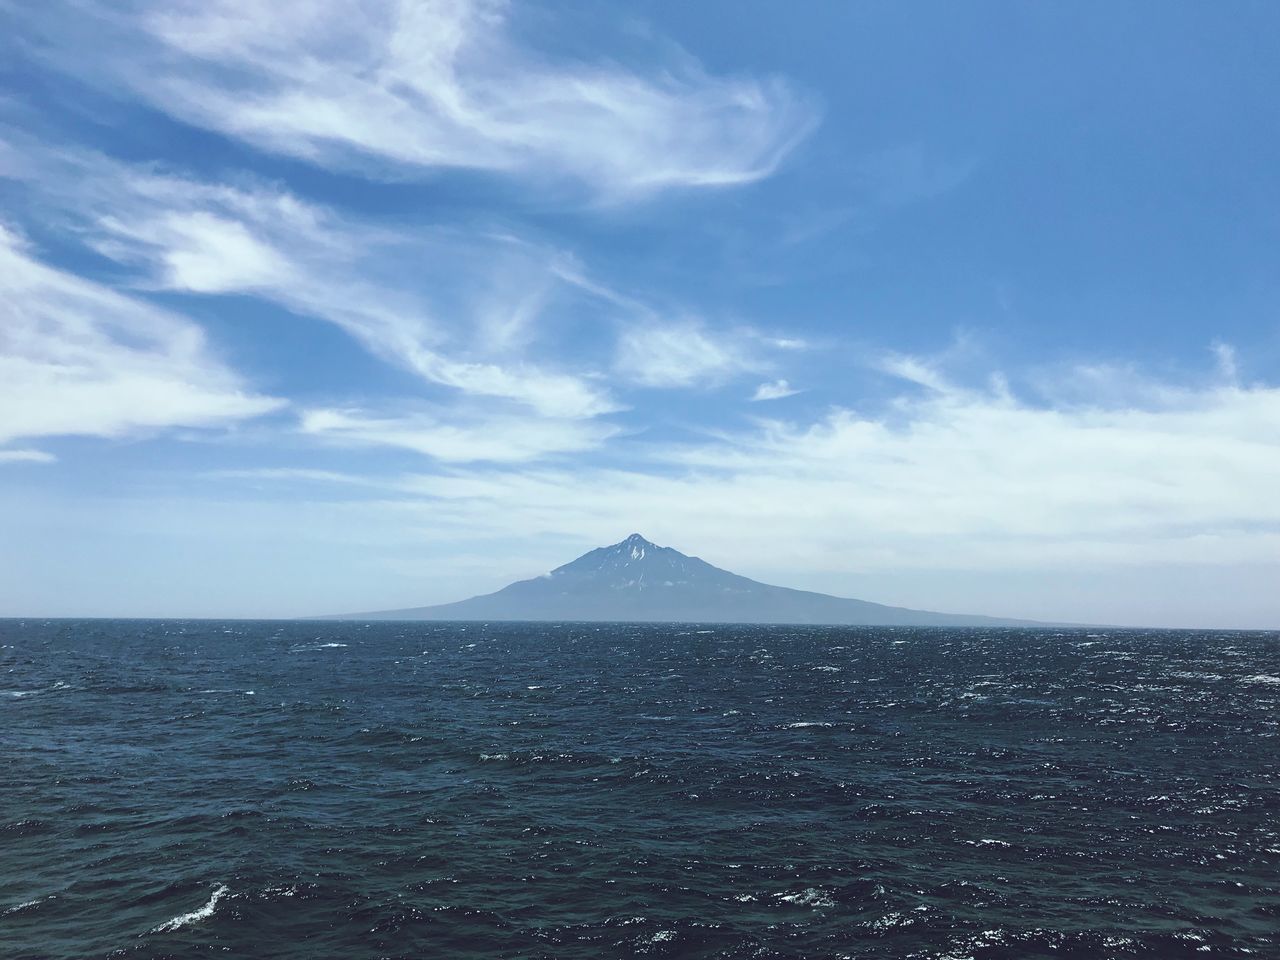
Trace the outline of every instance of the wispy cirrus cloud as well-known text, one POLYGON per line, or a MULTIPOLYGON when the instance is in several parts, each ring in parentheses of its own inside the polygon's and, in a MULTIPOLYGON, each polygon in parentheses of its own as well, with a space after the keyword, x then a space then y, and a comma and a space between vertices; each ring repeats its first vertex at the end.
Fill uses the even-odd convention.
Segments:
POLYGON ((409 450, 446 463, 484 462, 510 464, 535 460, 556 454, 575 453, 595 448, 620 431, 618 427, 597 421, 570 420, 486 412, 470 415, 453 414, 448 420, 432 413, 381 415, 353 409, 320 408, 304 411, 300 427, 305 434, 338 446, 384 446, 409 450))
MULTIPOLYGON (((279 409, 285 401, 255 393, 209 350, 202 329, 188 319, 42 263, 18 234, 0 224, 0 444, 19 439, 67 435, 114 437, 169 427, 212 427, 228 425, 279 409)), ((49 457, 37 451, 11 450, 7 459, 43 460, 49 457)))
POLYGON ((621 374, 637 384, 648 387, 671 388, 714 385, 735 374, 756 369, 758 362, 749 354, 741 338, 727 332, 714 332, 700 323, 689 321, 672 323, 652 320, 636 323, 624 332, 618 342, 615 367, 621 374))
POLYGON ((48 452, 29 448, 18 448, 16 449, 0 449, 0 463, 54 463, 57 458, 48 452))
POLYGON ((57 151, 30 144, 30 159, 8 173, 25 182, 94 250, 138 271, 133 282, 141 288, 202 295, 244 294, 271 301, 295 313, 335 323, 375 356, 465 396, 494 398, 521 404, 551 418, 591 418, 619 409, 619 403, 588 377, 548 367, 512 346, 527 347, 539 314, 556 295, 581 294, 582 286, 566 268, 567 254, 502 233, 422 226, 389 229, 354 220, 324 206, 310 203, 277 185, 247 180, 236 184, 203 182, 157 169, 120 164, 96 154, 57 151))
POLYGON ((782 399, 794 395, 802 391, 793 388, 786 379, 778 379, 778 380, 762 383, 757 387, 750 399, 754 402, 782 399))
MULTIPOLYGON (((1280 542, 1280 502, 1273 494, 1280 458, 1274 425, 1280 421, 1280 389, 1214 379, 1192 386, 1147 377, 1146 389, 1125 399, 1048 405, 1041 396, 1020 397, 1006 387, 914 391, 895 397, 881 414, 840 407, 809 421, 772 420, 704 442, 637 447, 626 466, 508 471, 459 468, 446 474, 387 478, 406 510, 420 497, 425 521, 496 537, 525 531, 606 543, 618 531, 619 519, 653 537, 695 545, 750 570, 822 569, 862 572, 1077 567, 1273 562, 1280 542)), ((1064 371, 1061 380, 1096 379, 1096 369, 1064 371)))
MULTIPOLYGON (((359 459, 328 467, 292 465, 225 471, 203 478, 215 491, 192 490, 187 476, 158 519, 146 500, 112 503, 88 523, 138 516, 187 531, 192 523, 310 545, 307 555, 318 568, 380 563, 390 553, 437 543, 449 558, 487 543, 486 562, 461 571, 442 560, 451 581, 402 578, 387 606, 451 600, 536 573, 593 544, 611 542, 633 529, 765 581, 908 604, 1064 619, 1081 616, 1078 598, 1057 581, 1087 585, 1111 622, 1260 626, 1274 625, 1277 607, 1259 586, 1280 567, 1280 506, 1273 489, 1280 461, 1273 425, 1280 421, 1280 389, 1209 376, 1196 386, 1147 376, 1147 389, 1121 400, 1049 404, 1043 391, 965 387, 950 379, 946 391, 910 388, 879 412, 837 408, 817 418, 760 420, 755 427, 689 443, 634 444, 624 463, 576 459, 566 464, 486 462, 471 450, 429 473, 363 470, 359 459), (1251 579, 1239 592, 1248 609, 1206 608, 1194 589, 1227 589, 1240 574, 1251 579), (1015 576, 1045 587, 1035 602, 1008 587, 1015 576)), ((314 422, 335 443, 388 442, 361 434, 432 426, 425 418, 408 425, 384 414, 337 411, 350 419, 314 422)), ((286 605, 274 594, 263 611, 307 612, 304 593, 286 605)), ((1060 379, 1097 379, 1097 370, 1059 372, 1060 379)))
POLYGON ((340 0, 322 5, 295 0, 266 4, 245 0, 165 3, 135 2, 96 9, 101 58, 86 58, 83 41, 61 58, 66 69, 110 78, 176 118, 325 166, 369 168, 371 160, 396 175, 435 168, 468 168, 547 180, 574 180, 609 199, 625 199, 669 188, 738 185, 766 177, 818 119, 814 104, 778 78, 712 77, 687 56, 634 70, 609 61, 545 56, 515 38, 508 22, 522 10, 498 0, 340 0), (129 49, 129 57, 116 57, 117 44, 129 49))
MULTIPOLYGON (((154 167, 123 164, 94 153, 60 151, 26 141, 25 160, 7 173, 27 185, 92 249, 135 271, 129 281, 139 289, 211 296, 245 294, 335 324, 377 357, 455 391, 460 404, 482 399, 526 408, 551 420, 591 420, 624 408, 616 390, 628 385, 664 389, 717 385, 735 376, 768 368, 762 354, 803 345, 800 341, 767 337, 749 329, 719 330, 695 320, 669 321, 652 307, 589 276, 581 263, 565 252, 503 232, 424 225, 390 227, 369 223, 304 200, 276 184, 243 178, 234 183, 204 182, 154 167), (545 314, 585 315, 596 332, 599 365, 620 375, 607 382, 584 355, 568 370, 555 360, 567 331, 562 316, 556 340, 540 343, 545 314), (538 358, 543 345, 550 362, 538 358)), ((602 443, 616 431, 558 426, 551 450, 602 443)), ((491 415, 509 420, 510 412, 496 408, 491 415)))

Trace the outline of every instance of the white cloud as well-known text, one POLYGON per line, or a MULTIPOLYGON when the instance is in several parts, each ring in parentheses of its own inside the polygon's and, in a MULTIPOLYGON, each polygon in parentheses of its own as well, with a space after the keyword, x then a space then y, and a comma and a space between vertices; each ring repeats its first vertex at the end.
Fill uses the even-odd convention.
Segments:
POLYGON ((946 393, 953 389, 935 363, 918 357, 890 353, 883 356, 873 365, 883 372, 899 379, 905 380, 939 393, 946 393))
POLYGON ((497 339, 507 344, 515 327, 531 324, 538 300, 551 280, 550 254, 503 238, 467 236, 425 230, 395 234, 345 222, 322 209, 308 208, 302 217, 280 219, 277 211, 303 208, 299 201, 285 193, 221 191, 233 197, 235 211, 245 219, 234 221, 238 243, 207 243, 209 215, 201 209, 170 213, 132 232, 158 227, 142 238, 170 268, 161 279, 168 288, 196 292, 245 292, 271 299, 292 310, 336 323, 377 356, 463 394, 514 400, 550 417, 590 418, 619 409, 603 389, 575 375, 549 370, 527 361, 503 362, 465 356, 473 334, 484 327, 483 351, 497 339), (454 306, 462 315, 444 316, 431 293, 391 275, 380 281, 372 260, 382 255, 404 266, 408 278, 435 280, 439 287, 460 292, 463 302, 454 306), (511 311, 486 301, 483 315, 472 300, 489 294, 505 275, 525 275, 533 288, 522 293, 511 311), (416 266, 407 260, 434 258, 435 263, 416 266), (166 226, 178 223, 177 245, 166 226), (217 290, 197 285, 202 282, 222 284, 217 290))
POLYGON ((625 198, 667 188, 741 184, 767 176, 816 121, 816 109, 780 79, 710 77, 688 57, 636 72, 601 57, 592 61, 544 58, 512 36, 508 4, 489 0, 342 0, 320 4, 293 0, 265 4, 251 0, 135 3, 93 21, 104 58, 86 63, 87 37, 68 39, 67 69, 113 77, 173 116, 276 151, 327 166, 369 170, 371 160, 394 172, 455 166, 548 179, 574 178, 606 197, 625 198))
POLYGON ((1280 501, 1273 493, 1280 472, 1280 388, 1165 385, 1144 404, 1041 406, 995 391, 960 389, 899 397, 882 416, 839 409, 812 423, 766 422, 756 430, 716 442, 636 450, 625 470, 598 466, 570 470, 468 471, 396 482, 396 489, 429 497, 428 515, 436 521, 486 537, 526 531, 607 542, 621 523, 752 570, 840 570, 846 573, 936 570, 1008 570, 1273 561, 1280 543, 1280 501))
POLYGON ((55 462, 57 458, 53 455, 47 452, 35 449, 20 448, 18 449, 0 449, 0 463, 26 462, 33 463, 48 463, 55 462))
POLYGON ((770 382, 766 382, 759 385, 750 399, 755 402, 786 398, 801 392, 792 388, 786 379, 780 379, 770 382))
MULTIPOLYGON (((1011 390, 951 388, 947 393, 909 391, 876 412, 836 410, 812 422, 769 421, 735 436, 682 445, 631 444, 625 461, 610 460, 608 449, 560 467, 469 463, 475 447, 431 474, 361 474, 348 460, 345 472, 295 467, 223 473, 216 482, 245 485, 255 493, 173 504, 171 522, 179 530, 260 498, 249 533, 282 542, 329 536, 343 543, 332 556, 350 565, 349 543, 361 538, 365 564, 407 549, 425 566, 456 575, 452 557, 484 554, 491 563, 445 585, 406 581, 389 607, 455 599, 552 566, 593 545, 611 542, 634 530, 737 571, 770 582, 934 609, 1116 623, 1275 626, 1280 605, 1261 587, 1280 567, 1280 503, 1274 495, 1274 477, 1280 473, 1280 388, 1238 386, 1220 381, 1194 386, 1159 381, 1138 400, 1048 405, 1015 397, 1011 390), (327 497, 325 485, 340 484, 340 496, 327 497), (279 497, 289 496, 290 511, 278 510, 279 497)), ((392 443, 447 452, 449 438, 430 437, 434 422, 337 410, 311 423, 337 443, 392 443), (408 438, 420 427, 429 440, 408 438)), ((367 578, 366 594, 349 609, 379 607, 381 574, 367 578)), ((317 608, 295 585, 296 609, 317 608)), ((246 535, 235 528, 222 531, 230 540, 246 535)), ((1077 375, 1095 381, 1094 369, 1077 375)))
POLYGON ((1238 378, 1238 364, 1236 351, 1232 346, 1220 341, 1216 341, 1211 344, 1211 349, 1217 362, 1218 372, 1225 380, 1233 382, 1238 378))
POLYGON ((200 328, 185 319, 36 261, 18 235, 0 225, 0 443, 22 438, 61 435, 120 436, 142 430, 177 426, 208 427, 228 424, 278 409, 284 402, 249 392, 238 377, 210 354, 200 328))
POLYGON ((502 234, 428 227, 385 229, 351 220, 272 185, 248 182, 237 185, 205 183, 153 170, 127 166, 95 154, 58 153, 28 142, 30 161, 10 173, 36 189, 98 252, 142 271, 138 283, 147 288, 199 294, 244 294, 270 300, 292 311, 336 324, 377 357, 461 394, 515 401, 551 418, 590 418, 620 409, 606 389, 583 376, 550 369, 517 353, 534 339, 538 314, 554 296, 579 295, 586 289, 563 254, 502 234))
POLYGON ((658 387, 679 387, 712 385, 738 372, 754 369, 754 364, 737 345, 723 335, 716 335, 697 324, 690 322, 672 324, 638 323, 624 333, 619 342, 615 367, 627 378, 643 386, 658 387))
POLYGON ((305 468, 280 467, 276 468, 222 469, 209 472, 206 476, 213 479, 225 479, 273 481, 294 481, 331 484, 351 484, 359 486, 381 486, 380 482, 366 477, 334 471, 305 468))
MULTIPOLYGON (((301 280, 287 257, 253 232, 245 222, 205 209, 150 210, 151 218, 141 220, 104 215, 97 223, 103 235, 96 244, 102 253, 137 258, 145 250, 153 253, 156 261, 156 284, 166 288, 199 293, 216 294, 278 289, 301 280)), ((209 193, 195 187, 193 194, 209 193)))
POLYGON ((429 415, 405 416, 376 416, 357 410, 315 409, 304 412, 301 422, 303 432, 338 444, 400 447, 446 462, 488 461, 498 463, 524 462, 556 454, 578 452, 596 447, 619 431, 616 427, 592 421, 494 415, 444 421, 429 415))

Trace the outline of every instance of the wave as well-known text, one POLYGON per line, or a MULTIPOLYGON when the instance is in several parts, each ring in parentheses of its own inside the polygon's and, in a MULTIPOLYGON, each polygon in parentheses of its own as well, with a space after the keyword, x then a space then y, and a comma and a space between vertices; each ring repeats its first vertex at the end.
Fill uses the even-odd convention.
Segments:
POLYGON ((40 694, 66 690, 71 688, 65 681, 58 680, 49 687, 29 689, 15 689, 0 691, 0 694, 16 699, 24 698, 40 694))
POLYGON ((48 901, 56 899, 56 894, 51 894, 46 896, 37 898, 17 904, 0 912, 0 915, 8 916, 33 909, 48 901))
POLYGON ((814 887, 792 893, 775 895, 776 899, 782 902, 797 906, 817 908, 828 908, 836 905, 829 891, 814 887))
POLYGON ((225 884, 217 883, 214 888, 209 901, 197 909, 188 913, 177 916, 152 929, 151 933, 159 933, 172 932, 205 919, 213 915, 220 900, 230 891, 225 884))
POLYGON ((21 836, 48 830, 51 826, 50 822, 34 818, 27 818, 7 823, 0 823, 0 834, 15 834, 21 836))
POLYGON ((204 623, 196 640, 160 639, 155 623, 47 627, 47 643, 21 647, 0 687, 0 714, 9 709, 21 805, 0 803, 0 847, 26 877, 0 901, 0 941, 31 940, 0 955, 87 957, 180 955, 229 947, 275 957, 409 955, 428 941, 491 956, 780 957, 1110 957, 1272 956, 1277 915, 1274 747, 1280 722, 1280 665, 1273 636, 1242 636, 1229 660, 1212 634, 1113 635, 1084 650, 1040 632, 1001 633, 722 627, 696 638, 691 627, 599 627, 378 625, 307 635, 312 626, 267 624, 233 640, 204 623), (12 700, 6 690, 48 690, 60 676, 71 689, 12 700), (235 873, 191 863, 193 853, 240 865, 235 873), (296 645, 316 646, 315 656, 289 655, 296 645), (1176 932, 1198 931, 1205 941, 1175 940, 1176 932))
POLYGON ((245 690, 226 688, 210 688, 197 691, 200 694, 241 694, 249 696, 255 695, 255 691, 251 690, 245 690))

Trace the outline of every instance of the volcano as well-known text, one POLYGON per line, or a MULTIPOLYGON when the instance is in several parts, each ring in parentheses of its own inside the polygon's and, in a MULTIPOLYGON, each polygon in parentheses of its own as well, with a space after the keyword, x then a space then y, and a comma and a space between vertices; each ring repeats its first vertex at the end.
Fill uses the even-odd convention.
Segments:
POLYGON ((923 611, 765 584, 724 570, 674 549, 656 545, 637 533, 615 544, 595 549, 539 577, 518 581, 495 592, 441 605, 347 615, 341 619, 656 622, 862 625, 889 626, 1041 626, 1033 621, 923 611))

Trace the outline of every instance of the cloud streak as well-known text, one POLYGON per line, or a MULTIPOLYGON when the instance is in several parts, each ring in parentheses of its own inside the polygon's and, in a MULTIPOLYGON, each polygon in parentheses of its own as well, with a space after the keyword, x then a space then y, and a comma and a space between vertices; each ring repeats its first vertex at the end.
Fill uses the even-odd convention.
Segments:
POLYGON ((757 364, 732 337, 713 332, 694 322, 665 323, 659 322, 637 322, 624 332, 619 341, 615 366, 621 374, 637 384, 647 387, 672 388, 714 385, 735 374, 754 369, 757 364))
POLYGON ((330 167, 368 169, 372 160, 390 176, 442 168, 464 168, 550 181, 574 180, 607 199, 628 199, 671 188, 716 187, 747 183, 769 175, 818 119, 814 105, 779 78, 711 77, 688 56, 647 69, 630 69, 610 61, 547 57, 515 39, 508 23, 517 9, 496 0, 342 0, 321 5, 296 0, 267 4, 245 0, 206 0, 202 2, 136 3, 99 12, 100 49, 127 46, 131 56, 83 64, 84 40, 69 46, 80 60, 65 59, 67 69, 112 76, 138 96, 175 117, 276 152, 330 167))
POLYGON ((359 410, 320 408, 303 412, 301 428, 305 434, 339 446, 387 446, 413 451, 447 463, 483 461, 508 464, 525 462, 557 454, 579 452, 597 447, 620 430, 616 427, 595 421, 565 420, 524 416, 488 415, 443 420, 429 414, 380 416, 359 410))
POLYGON ((47 452, 35 449, 23 448, 16 449, 0 449, 0 463, 15 463, 19 462, 34 463, 50 463, 55 462, 57 458, 53 455, 47 452))
POLYGON ((0 444, 18 439, 66 435, 117 437, 169 427, 220 427, 282 408, 284 401, 255 393, 210 352, 201 328, 184 318, 41 263, 18 234, 0 224, 0 444))
POLYGON ((785 398, 802 392, 791 387, 788 381, 784 379, 779 379, 774 381, 762 383, 757 387, 750 399, 754 402, 766 401, 785 398))
POLYGON ((356 221, 262 182, 207 183, 155 169, 123 165, 96 154, 61 153, 31 145, 31 160, 8 174, 31 185, 97 252, 139 271, 134 284, 146 289, 205 295, 246 294, 339 326, 376 357, 467 397, 487 397, 521 404, 548 418, 592 418, 620 409, 607 390, 580 375, 554 370, 511 350, 527 346, 541 310, 556 296, 581 295, 583 287, 567 278, 566 255, 505 234, 427 226, 391 230, 356 221))
MULTIPOLYGON (((1152 381, 1142 402, 1049 406, 1011 395, 1007 389, 930 391, 900 395, 879 415, 839 408, 811 422, 763 421, 757 428, 708 442, 636 449, 626 468, 528 469, 517 472, 467 469, 389 481, 408 510, 419 497, 424 522, 485 537, 549 535, 608 543, 622 524, 752 570, 823 569, 857 572, 1086 568, 1273 562, 1280 547, 1280 503, 1274 495, 1274 478, 1280 474, 1280 389, 1216 382, 1196 388, 1152 381)), ((1096 378, 1091 369, 1067 376, 1096 378)))
POLYGON ((425 225, 389 228, 353 219, 272 184, 243 178, 234 184, 197 181, 162 169, 118 163, 98 154, 55 150, 27 142, 7 175, 24 183, 92 249, 132 270, 131 284, 141 290, 204 296, 245 295, 334 324, 379 358, 453 393, 424 407, 422 398, 405 400, 406 413, 350 411, 335 404, 342 421, 303 421, 305 434, 330 443, 398 446, 448 461, 468 459, 511 462, 598 447, 619 432, 615 427, 588 423, 624 408, 616 393, 631 386, 664 389, 715 386, 745 372, 763 370, 759 349, 787 346, 747 331, 719 332, 697 321, 667 321, 644 303, 591 278, 573 256, 505 233, 425 225), (605 324, 592 349, 618 375, 608 381, 593 372, 589 352, 569 372, 538 361, 547 314, 556 314, 557 339, 544 346, 562 354, 569 323, 605 324))

